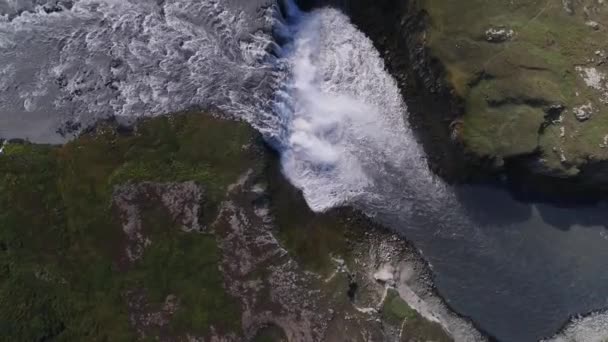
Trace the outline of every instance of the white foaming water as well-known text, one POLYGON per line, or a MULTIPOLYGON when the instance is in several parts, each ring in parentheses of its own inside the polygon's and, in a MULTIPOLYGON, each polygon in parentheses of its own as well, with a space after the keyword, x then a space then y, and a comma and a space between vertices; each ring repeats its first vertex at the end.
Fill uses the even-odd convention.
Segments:
POLYGON ((285 50, 282 62, 289 72, 282 88, 278 91, 276 110, 284 127, 277 138, 280 142, 284 172, 294 185, 302 189, 309 206, 315 211, 322 211, 344 204, 364 203, 367 209, 376 200, 385 206, 387 184, 379 183, 383 177, 409 177, 411 182, 424 182, 437 187, 429 171, 420 148, 404 119, 407 112, 395 80, 387 73, 382 59, 370 40, 352 25, 347 16, 336 10, 327 8, 296 16, 293 28, 293 41, 285 50))
MULTIPOLYGON (((284 173, 303 192, 310 207, 319 212, 342 204, 354 205, 370 215, 387 218, 424 249, 452 303, 457 301, 481 322, 506 336, 526 336, 528 342, 533 332, 516 333, 521 323, 531 330, 527 315, 531 312, 541 328, 555 323, 550 308, 567 298, 576 298, 558 307, 562 317, 596 308, 596 300, 584 294, 599 275, 591 260, 605 260, 603 244, 589 260, 573 258, 593 271, 583 278, 589 282, 571 289, 554 287, 547 297, 546 273, 565 274, 557 283, 576 284, 577 278, 562 270, 561 257, 572 246, 573 235, 564 237, 542 222, 533 222, 534 227, 544 224, 544 237, 534 240, 536 228, 522 229, 521 222, 508 229, 477 221, 453 189, 432 176, 423 153, 406 122, 407 111, 394 80, 386 73, 383 62, 369 39, 352 25, 346 16, 333 9, 320 9, 310 13, 299 13, 294 5, 287 5, 288 19, 282 18, 274 0, 0 0, 0 138, 22 137, 41 142, 63 142, 65 138, 53 133, 65 122, 89 124, 100 118, 115 116, 124 120, 173 112, 195 106, 217 107, 227 114, 247 120, 281 152, 284 173), (534 304, 529 308, 512 293, 519 291, 534 304), (273 37, 272 31, 288 44, 280 48, 273 37), (494 315, 496 305, 506 313, 494 315), (505 328, 501 322, 517 323, 505 328), (554 251, 553 245, 566 247, 554 251)), ((594 317, 577 321, 556 338, 584 342, 601 335, 587 335, 605 329, 605 316, 594 317)), ((510 200, 496 203, 497 193, 480 195, 492 215, 518 207, 510 200)), ((459 319, 447 323, 460 341, 475 341, 479 336, 459 319)), ((598 240, 583 234, 585 247, 598 240)), ((595 286, 593 294, 602 293, 600 286, 595 286)))
POLYGON ((61 0, 0 0, 0 92, 0 104, 3 114, 0 120, 0 136, 29 138, 41 142, 58 142, 64 140, 54 132, 66 122, 88 125, 98 119, 113 116, 128 120, 136 118, 173 112, 196 106, 216 106, 232 115, 249 118, 271 97, 274 80, 268 51, 273 43, 271 32, 276 13, 276 5, 267 5, 271 1, 257 0, 258 10, 247 13, 234 5, 235 0, 61 0))

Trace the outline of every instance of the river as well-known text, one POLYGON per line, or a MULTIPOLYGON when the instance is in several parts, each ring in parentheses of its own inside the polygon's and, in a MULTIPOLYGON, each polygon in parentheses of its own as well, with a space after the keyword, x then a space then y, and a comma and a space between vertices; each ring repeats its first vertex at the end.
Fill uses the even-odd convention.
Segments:
POLYGON ((292 3, 281 7, 272 1, 202 0, 0 0, 0 137, 23 138, 46 143, 62 143, 98 119, 112 117, 128 123, 139 117, 164 114, 195 107, 216 108, 229 115, 251 122, 281 154, 284 174, 302 190, 310 207, 318 212, 342 205, 354 206, 407 237, 419 248, 432 267, 438 291, 455 311, 472 319, 477 326, 501 341, 526 342, 553 335, 571 316, 608 307, 608 275, 604 265, 608 257, 607 204, 570 208, 516 201, 500 186, 449 186, 427 169, 426 158, 407 122, 407 99, 402 99, 395 80, 385 71, 383 62, 370 40, 353 26, 345 15, 334 9, 321 9, 302 14, 292 3))

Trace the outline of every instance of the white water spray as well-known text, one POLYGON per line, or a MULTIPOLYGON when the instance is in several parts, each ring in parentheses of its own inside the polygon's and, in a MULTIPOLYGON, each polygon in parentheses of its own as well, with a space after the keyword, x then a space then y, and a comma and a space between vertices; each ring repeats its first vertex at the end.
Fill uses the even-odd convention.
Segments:
POLYGON ((283 123, 283 131, 280 135, 284 173, 297 187, 301 188, 309 205, 313 210, 322 211, 341 205, 362 202, 370 203, 381 194, 383 186, 377 181, 385 176, 390 177, 406 175, 433 182, 419 145, 415 140, 405 120, 407 109, 403 102, 396 82, 386 71, 382 59, 370 40, 353 26, 345 15, 336 10, 327 8, 300 15, 295 18, 293 42, 286 47, 283 62, 291 72, 287 74, 284 87, 278 92, 276 110, 283 123))

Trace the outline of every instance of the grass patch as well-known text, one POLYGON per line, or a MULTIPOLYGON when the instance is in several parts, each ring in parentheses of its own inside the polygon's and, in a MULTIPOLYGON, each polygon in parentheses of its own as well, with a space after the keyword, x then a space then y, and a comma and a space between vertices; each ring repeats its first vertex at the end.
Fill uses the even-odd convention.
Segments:
POLYGON ((401 330, 401 341, 422 341, 445 342, 449 342, 453 341, 438 323, 427 320, 410 307, 406 302, 401 299, 397 291, 393 289, 389 289, 383 304, 381 314, 382 312, 383 321, 401 330))
POLYGON ((382 316, 384 320, 388 323, 396 326, 400 326, 404 319, 413 319, 418 315, 416 311, 411 308, 399 295, 397 291, 393 289, 389 289, 387 293, 386 297, 382 306, 382 316))
POLYGON ((276 166, 269 166, 269 175, 271 206, 272 212, 275 218, 278 229, 278 236, 283 245, 298 262, 305 268, 323 275, 329 275, 335 268, 335 264, 331 257, 344 258, 348 255, 347 236, 347 226, 334 213, 316 214, 310 210, 299 190, 290 185, 280 173, 280 168, 276 166))
POLYGON ((466 104, 462 139, 469 152, 479 156, 504 157, 524 155, 537 150, 541 152, 545 167, 552 174, 573 175, 579 166, 590 160, 604 160, 608 158, 608 149, 602 147, 604 138, 608 133, 608 106, 600 100, 605 94, 585 84, 574 67, 578 66, 593 67, 603 74, 608 74, 608 70, 603 62, 608 46, 605 41, 606 26, 591 28, 590 22, 605 23, 608 18, 608 9, 594 1, 584 0, 573 3, 573 11, 569 14, 560 1, 534 0, 501 1, 497 0, 419 0, 416 5, 428 14, 427 45, 431 54, 442 62, 447 72, 447 81, 466 104), (564 105, 562 121, 554 124, 559 131, 563 126, 567 134, 556 139, 554 129, 539 130, 544 108, 551 104, 564 105), (503 43, 487 42, 485 31, 490 28, 503 28, 514 31, 512 37, 503 43), (580 122, 574 117, 573 108, 590 103, 597 110, 588 122, 580 122), (503 103, 509 106, 496 106, 491 103, 503 103), (485 77, 479 82, 480 74, 485 77))

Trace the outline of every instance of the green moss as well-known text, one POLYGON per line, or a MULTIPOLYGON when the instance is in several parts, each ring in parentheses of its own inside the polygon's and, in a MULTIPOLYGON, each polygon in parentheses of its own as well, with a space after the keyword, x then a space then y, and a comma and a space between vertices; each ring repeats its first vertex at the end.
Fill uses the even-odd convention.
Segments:
POLYGON ((462 139, 468 150, 474 154, 499 158, 539 152, 547 168, 563 175, 573 175, 572 171, 589 160, 608 160, 608 149, 602 147, 604 138, 608 133, 608 106, 601 101, 602 92, 588 87, 575 69, 578 65, 593 67, 606 75, 608 71, 595 51, 606 53, 608 46, 605 41, 606 27, 592 28, 588 25, 589 20, 604 24, 608 18, 608 7, 591 0, 574 1, 574 13, 567 13, 561 1, 531 0, 500 1, 496 0, 420 0, 414 5, 428 13, 429 23, 426 40, 430 53, 442 63, 446 70, 448 82, 466 104, 462 139), (559 131, 564 128, 567 135, 555 138, 555 129, 540 130, 545 109, 551 104, 559 104, 565 107, 561 122, 550 123, 559 131), (486 41, 486 31, 490 28, 505 28, 514 31, 510 40, 500 43, 486 41), (591 102, 597 111, 589 122, 578 122, 574 116, 572 109, 591 102))
MULTIPOLYGON (((279 174, 269 175, 270 185, 271 205, 278 229, 278 236, 284 246, 296 260, 309 270, 327 275, 333 271, 336 265, 332 258, 346 258, 348 249, 346 235, 348 226, 332 213, 316 214, 310 210, 298 190, 293 187, 279 174)), ((280 167, 271 167, 272 172, 278 172, 280 167)))
POLYGON ((468 148, 477 151, 479 155, 507 157, 533 153, 538 149, 538 132, 544 120, 545 113, 540 109, 529 106, 524 103, 520 104, 507 103, 496 106, 489 105, 488 100, 498 91, 494 82, 486 87, 486 82, 481 86, 476 88, 470 96, 467 105, 468 114, 464 119, 464 128, 463 135, 468 148))
POLYGON ((422 341, 445 342, 452 342, 453 340, 442 328, 438 323, 432 322, 425 319, 422 316, 418 315, 413 318, 406 320, 402 326, 401 331, 401 341, 422 341))
POLYGON ((179 181, 192 180, 203 184, 208 192, 205 210, 214 210, 222 198, 227 186, 249 167, 256 165, 254 155, 242 148, 257 138, 253 131, 244 124, 219 120, 196 113, 143 121, 134 134, 120 135, 109 123, 61 147, 9 143, 0 157, 0 318, 0 330, 6 339, 16 341, 47 340, 127 341, 135 339, 136 333, 129 321, 129 308, 124 294, 131 290, 143 292, 153 308, 160 310, 163 301, 170 293, 177 297, 179 305, 170 323, 170 330, 177 336, 186 333, 206 334, 212 325, 221 331, 238 331, 240 311, 236 301, 228 296, 223 289, 221 274, 217 266, 219 258, 215 238, 207 235, 182 233, 162 210, 151 210, 145 215, 153 243, 146 249, 142 259, 126 269, 120 266, 119 255, 124 244, 124 234, 110 203, 114 186, 127 182, 150 181, 179 181))
POLYGON ((411 319, 415 318, 418 314, 401 298, 396 290, 389 289, 387 293, 386 297, 382 306, 382 316, 384 320, 388 323, 393 325, 400 326, 402 322, 406 319, 411 319))
POLYGON ((449 342, 453 340, 449 336, 438 323, 427 320, 410 307, 406 302, 401 299, 397 291, 393 289, 389 289, 382 306, 381 313, 384 322, 400 329, 401 341, 422 341, 449 342))

